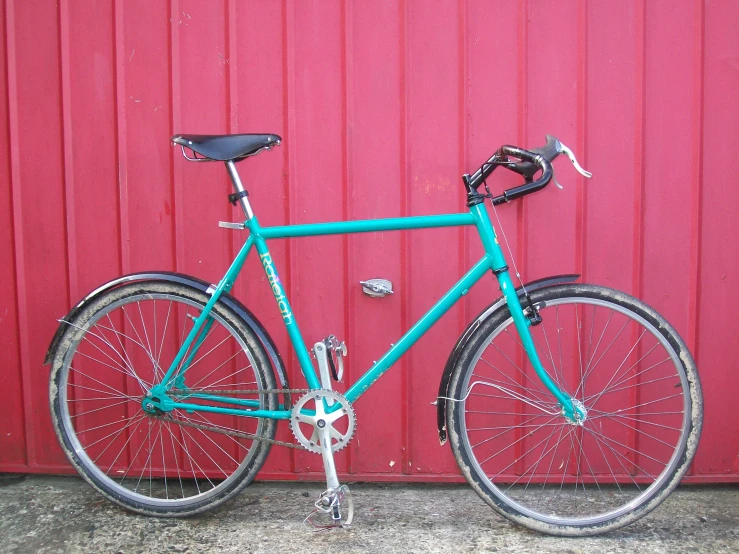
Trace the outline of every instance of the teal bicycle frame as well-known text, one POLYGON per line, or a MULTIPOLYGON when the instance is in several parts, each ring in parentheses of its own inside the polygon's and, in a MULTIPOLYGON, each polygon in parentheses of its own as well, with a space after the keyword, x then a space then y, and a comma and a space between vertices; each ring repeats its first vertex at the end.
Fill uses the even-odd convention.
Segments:
MULTIPOLYGON (((318 389, 322 386, 317 376, 285 290, 265 241, 272 239, 446 227, 473 226, 477 229, 485 251, 483 257, 446 293, 379 359, 346 391, 345 396, 349 402, 354 403, 478 281, 491 270, 496 277, 529 360, 542 382, 560 403, 564 416, 573 420, 576 411, 571 398, 559 389, 543 367, 529 331, 530 322, 524 313, 507 268, 506 262, 484 204, 471 205, 468 213, 422 216, 281 226, 262 227, 251 211, 251 207, 241 198, 247 219, 243 225, 251 234, 227 271, 216 287, 163 378, 161 383, 152 390, 163 410, 178 409, 276 419, 290 419, 290 409, 262 410, 258 400, 235 399, 211 394, 191 393, 188 397, 234 406, 225 407, 174 401, 166 396, 166 391, 175 386, 186 389, 185 378, 188 367, 213 322, 209 314, 223 292, 230 291, 252 248, 255 247, 281 314, 303 374, 310 389, 318 389)), ((237 176, 234 182, 238 191, 242 187, 237 176)))

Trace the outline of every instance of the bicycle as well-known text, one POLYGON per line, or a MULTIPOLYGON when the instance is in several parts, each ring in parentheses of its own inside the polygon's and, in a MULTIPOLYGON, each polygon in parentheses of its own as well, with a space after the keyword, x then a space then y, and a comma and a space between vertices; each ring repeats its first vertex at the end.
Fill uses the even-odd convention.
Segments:
MULTIPOLYGON (((436 402, 440 443, 449 442, 462 474, 481 498, 503 517, 540 532, 566 536, 592 535, 625 526, 654 509, 681 482, 696 451, 702 423, 702 397, 695 363, 682 339, 660 315, 638 299, 604 287, 574 283, 579 275, 560 275, 515 287, 485 203, 495 207, 542 189, 554 178, 552 160, 564 153, 582 175, 589 176, 566 146, 548 134, 545 146, 532 150, 503 145, 475 173, 462 176, 469 210, 465 213, 263 227, 255 216, 234 163, 281 144, 278 135, 177 135, 171 138, 189 161, 224 161, 235 191, 228 199, 244 211, 244 222, 220 222, 221 227, 250 231, 247 240, 217 286, 184 274, 155 271, 128 275, 104 284, 81 300, 61 321, 44 361, 51 364, 50 405, 56 434, 72 466, 103 496, 132 511, 153 516, 186 516, 210 509, 236 495, 254 479, 273 444, 303 449, 322 455, 327 485, 306 521, 321 528, 349 524, 354 511, 348 488, 339 482, 332 455, 349 444, 357 422, 353 404, 476 282, 491 272, 503 294, 466 327, 444 367, 436 402), (342 395, 332 390, 332 381, 341 381, 346 346, 332 335, 313 345, 317 374, 267 244, 267 239, 474 225, 484 248, 484 256, 342 395), (229 292, 253 246, 256 250, 308 387, 292 390, 276 346, 258 319, 229 292), (500 167, 522 175, 524 183, 494 196, 486 183, 489 176, 500 167), (277 441, 275 435, 278 421, 288 421, 296 442, 277 441), (328 514, 326 526, 316 521, 319 513, 328 514)), ((390 294, 389 282, 362 282, 373 295, 390 294)))

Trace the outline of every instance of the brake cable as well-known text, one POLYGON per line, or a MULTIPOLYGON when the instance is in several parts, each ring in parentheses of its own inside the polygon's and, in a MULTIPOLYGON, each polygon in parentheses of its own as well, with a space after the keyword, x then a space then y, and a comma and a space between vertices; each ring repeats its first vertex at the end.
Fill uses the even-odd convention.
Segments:
POLYGON ((529 312, 528 314, 524 313, 529 320, 532 326, 541 323, 542 319, 538 311, 534 306, 529 294, 521 278, 521 275, 518 269, 509 243, 493 200, 494 197, 485 179, 483 183, 487 194, 481 196, 490 200, 498 225, 504 239, 513 267, 515 274, 524 294, 529 312))

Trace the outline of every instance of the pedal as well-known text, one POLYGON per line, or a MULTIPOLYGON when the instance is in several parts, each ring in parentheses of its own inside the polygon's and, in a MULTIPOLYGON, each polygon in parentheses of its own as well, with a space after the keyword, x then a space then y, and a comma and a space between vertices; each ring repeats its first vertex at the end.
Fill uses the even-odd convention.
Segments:
POLYGON ((322 493, 319 498, 314 504, 315 508, 304 520, 304 525, 308 528, 315 532, 323 531, 350 525, 353 519, 354 510, 352 497, 348 487, 345 484, 335 489, 330 489, 322 493), (330 519, 328 523, 322 523, 316 520, 322 515, 329 516, 330 519))
POLYGON ((339 341, 335 335, 330 335, 325 339, 314 344, 313 351, 318 363, 321 380, 322 388, 332 390, 331 385, 331 377, 338 382, 342 381, 344 370, 344 358, 347 354, 347 347, 343 341, 339 341))

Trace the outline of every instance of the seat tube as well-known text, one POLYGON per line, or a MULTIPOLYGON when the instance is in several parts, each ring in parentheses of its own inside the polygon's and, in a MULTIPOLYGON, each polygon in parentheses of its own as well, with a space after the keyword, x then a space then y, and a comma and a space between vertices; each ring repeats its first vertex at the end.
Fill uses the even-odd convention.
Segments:
POLYGON ((253 218, 254 214, 250 205, 248 198, 248 193, 244 188, 237 171, 233 159, 225 162, 229 174, 236 192, 239 196, 238 201, 243 211, 247 221, 253 218))

